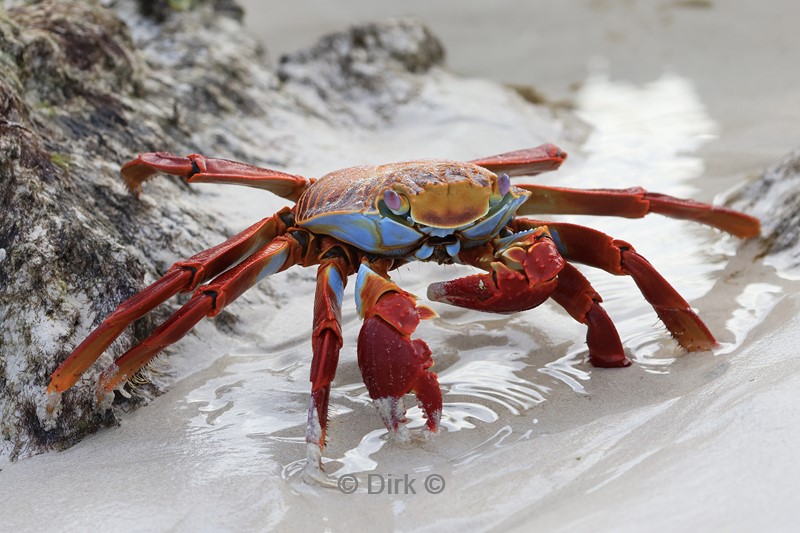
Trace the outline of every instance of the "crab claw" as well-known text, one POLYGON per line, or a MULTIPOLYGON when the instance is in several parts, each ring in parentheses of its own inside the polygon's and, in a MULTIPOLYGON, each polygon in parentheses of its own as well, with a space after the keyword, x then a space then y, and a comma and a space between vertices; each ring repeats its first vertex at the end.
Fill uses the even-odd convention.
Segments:
POLYGON ((489 245, 494 251, 493 255, 482 248, 461 252, 465 263, 487 267, 490 272, 429 285, 427 296, 430 300, 442 302, 461 307, 483 311, 499 313, 512 313, 534 308, 549 298, 557 286, 556 277, 565 263, 545 227, 530 231, 519 233, 506 238, 498 239, 489 245))
POLYGON ((433 432, 438 430, 442 407, 442 395, 436 374, 429 370, 433 364, 429 347, 423 340, 410 338, 420 321, 436 315, 429 308, 417 305, 414 297, 374 272, 365 265, 361 266, 357 282, 357 299, 359 311, 364 318, 358 341, 358 362, 364 382, 377 410, 388 430, 402 438, 407 437, 404 395, 410 392, 415 393, 427 421, 427 428, 433 432))

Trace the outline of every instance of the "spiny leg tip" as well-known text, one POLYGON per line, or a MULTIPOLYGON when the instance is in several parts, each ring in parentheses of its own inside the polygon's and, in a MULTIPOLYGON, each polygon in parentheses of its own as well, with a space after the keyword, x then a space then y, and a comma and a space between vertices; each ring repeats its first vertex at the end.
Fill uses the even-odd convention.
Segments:
POLYGON ((309 485, 318 486, 329 488, 336 487, 336 480, 327 474, 322 467, 322 453, 320 447, 316 443, 307 442, 307 454, 306 464, 303 470, 302 476, 303 482, 309 485))

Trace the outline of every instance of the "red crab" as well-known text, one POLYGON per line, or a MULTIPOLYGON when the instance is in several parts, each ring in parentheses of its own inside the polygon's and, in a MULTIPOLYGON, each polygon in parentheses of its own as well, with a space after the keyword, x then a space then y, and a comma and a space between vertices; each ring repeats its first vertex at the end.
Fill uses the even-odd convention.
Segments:
POLYGON ((499 314, 532 309, 550 297, 586 327, 590 363, 600 367, 620 367, 629 365, 614 325, 600 304, 601 297, 572 263, 582 263, 618 275, 630 275, 678 343, 689 351, 706 350, 717 344, 712 334, 679 293, 629 244, 584 226, 517 217, 542 213, 606 215, 637 218, 653 213, 704 223, 743 238, 759 235, 759 220, 728 209, 647 192, 641 188, 577 190, 536 185, 512 185, 510 176, 533 175, 558 168, 567 155, 551 144, 471 161, 423 160, 341 169, 316 180, 197 154, 182 157, 166 153, 145 153, 121 167, 127 186, 138 195, 142 183, 159 171, 180 176, 191 182, 233 183, 267 190, 297 203, 259 222, 217 246, 174 264, 163 277, 122 304, 93 331, 53 373, 48 390, 60 392, 70 388, 126 327, 178 292, 195 291, 191 299, 148 337, 116 360, 100 377, 99 394, 113 390, 165 348, 185 335, 203 317, 214 316, 262 278, 296 265, 319 265, 313 319, 310 405, 306 437, 308 452, 307 474, 318 477, 327 421, 328 399, 342 344, 340 320, 343 289, 348 277, 356 273, 356 306, 364 321, 358 340, 358 362, 368 392, 390 432, 405 432, 404 395, 414 391, 426 417, 428 430, 437 431, 442 410, 442 396, 427 343, 411 337, 420 321, 435 314, 390 280, 389 271, 413 260, 469 264, 485 272, 429 286, 428 299, 499 314))

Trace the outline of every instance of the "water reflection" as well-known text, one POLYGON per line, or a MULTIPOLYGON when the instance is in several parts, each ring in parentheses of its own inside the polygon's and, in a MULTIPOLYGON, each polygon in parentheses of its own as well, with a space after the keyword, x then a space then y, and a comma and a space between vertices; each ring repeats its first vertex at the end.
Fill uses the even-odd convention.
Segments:
POLYGON ((768 313, 785 293, 784 289, 780 286, 768 283, 749 283, 735 300, 739 307, 734 309, 731 316, 726 323, 727 329, 733 333, 735 338, 733 342, 724 344, 716 353, 721 354, 727 354, 732 352, 741 345, 750 330, 763 321, 768 313))

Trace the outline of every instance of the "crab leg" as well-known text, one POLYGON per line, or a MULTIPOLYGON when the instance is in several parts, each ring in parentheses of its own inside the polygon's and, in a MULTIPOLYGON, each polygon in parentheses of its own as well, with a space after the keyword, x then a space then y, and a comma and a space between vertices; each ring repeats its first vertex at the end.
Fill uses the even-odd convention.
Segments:
POLYGON ((322 262, 318 270, 314 314, 312 341, 313 356, 311 367, 310 380, 312 384, 311 404, 309 408, 306 440, 308 449, 306 473, 314 478, 321 477, 321 453, 324 447, 327 426, 330 385, 335 376, 340 350, 343 343, 341 324, 341 308, 343 293, 347 278, 347 263, 344 258, 335 256, 322 262))
POLYGON ((422 339, 409 339, 421 320, 435 316, 434 312, 426 307, 417 305, 415 298, 387 279, 370 268, 363 262, 358 273, 356 285, 356 301, 359 313, 365 319, 358 338, 358 362, 364 382, 377 410, 388 430, 401 438, 407 438, 404 395, 414 391, 427 420, 427 428, 433 432, 438 430, 442 406, 442 395, 436 374, 428 370, 433 364, 430 349, 422 339))
POLYGON ((530 176, 558 169, 568 155, 553 144, 545 144, 537 147, 510 152, 469 161, 495 173, 503 173, 513 176, 523 175, 530 176))
POLYGON ((551 298, 562 306, 574 319, 588 327, 586 340, 589 351, 590 362, 593 366, 608 368, 629 366, 631 363, 625 355, 623 347, 617 331, 613 323, 600 304, 602 299, 589 282, 572 264, 566 263, 558 276, 558 285, 551 298))
POLYGON ((265 244, 278 235, 286 232, 287 225, 281 219, 289 213, 289 208, 285 208, 274 215, 255 224, 223 243, 174 264, 163 277, 124 302, 95 329, 52 374, 48 391, 63 391, 71 387, 121 333, 127 326, 179 292, 188 292, 220 273, 265 244))
POLYGON ((126 352, 104 371, 99 380, 101 389, 100 394, 113 390, 119 382, 129 378, 157 355, 163 349, 179 340, 205 316, 213 317, 262 278, 283 270, 299 262, 303 247, 292 236, 278 236, 267 245, 251 255, 241 263, 222 274, 210 283, 197 289, 191 299, 185 304, 143 341, 126 352))
POLYGON ((199 154, 191 154, 184 157, 165 152, 152 152, 142 154, 123 165, 121 172, 126 184, 131 191, 137 194, 141 191, 141 184, 159 172, 185 177, 189 183, 230 183, 258 188, 270 191, 279 196, 296 201, 302 192, 311 184, 311 179, 224 159, 208 158, 199 154))
POLYGON ((565 264, 546 227, 538 227, 531 231, 526 231, 504 238, 498 238, 484 246, 462 251, 458 256, 463 262, 480 268, 488 272, 448 281, 431 284, 428 289, 428 299, 471 309, 499 313, 510 313, 532 309, 549 298, 557 286, 556 277, 565 264))
POLYGON ((756 237, 760 231, 760 222, 755 218, 733 210, 690 200, 677 198, 662 194, 648 192, 640 187, 618 190, 608 189, 581 190, 524 184, 516 186, 532 193, 532 197, 517 210, 518 215, 555 214, 578 214, 632 218, 641 218, 650 213, 656 213, 672 218, 690 220, 711 226, 742 238, 756 237))
POLYGON ((717 344, 715 339, 703 322, 680 295, 656 270, 646 259, 634 251, 633 247, 627 242, 615 239, 599 231, 578 225, 563 223, 544 222, 527 219, 517 219, 511 224, 515 229, 520 230, 539 227, 546 224, 565 259, 598 268, 615 275, 630 275, 646 299, 653 307, 659 317, 680 345, 689 351, 709 350, 717 344))

